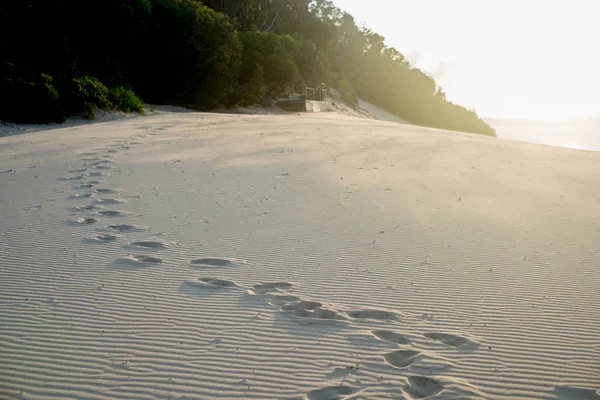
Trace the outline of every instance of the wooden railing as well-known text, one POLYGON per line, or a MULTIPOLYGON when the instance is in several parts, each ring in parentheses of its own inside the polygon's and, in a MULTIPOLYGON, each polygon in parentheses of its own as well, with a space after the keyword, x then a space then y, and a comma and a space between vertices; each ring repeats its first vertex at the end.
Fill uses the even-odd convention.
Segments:
POLYGON ((305 91, 306 95, 306 100, 318 101, 322 101, 323 102, 327 101, 328 96, 328 92, 326 87, 324 83, 320 87, 316 88, 314 88, 306 87, 305 91))

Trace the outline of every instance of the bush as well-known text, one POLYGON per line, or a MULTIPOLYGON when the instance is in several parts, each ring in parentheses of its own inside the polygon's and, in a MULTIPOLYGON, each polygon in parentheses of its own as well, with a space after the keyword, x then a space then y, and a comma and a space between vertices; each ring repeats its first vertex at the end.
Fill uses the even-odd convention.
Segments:
POLYGON ((255 72, 256 65, 262 66, 264 71, 264 76, 265 82, 271 95, 285 91, 286 88, 295 84, 299 77, 298 67, 295 62, 294 57, 298 54, 299 48, 299 43, 289 36, 283 36, 270 33, 255 31, 250 31, 239 34, 243 45, 243 49, 242 66, 239 80, 242 85, 249 83, 255 72))
POLYGON ((146 100, 152 103, 171 103, 203 109, 210 109, 227 102, 234 89, 241 58, 241 45, 237 33, 226 15, 214 11, 195 0, 154 0, 152 10, 152 28, 143 45, 148 49, 145 53, 144 67, 135 72, 144 79, 138 79, 134 89, 140 91, 146 100))
POLYGON ((265 94, 267 89, 264 77, 264 70, 261 65, 257 64, 251 77, 248 83, 241 85, 238 91, 238 95, 234 97, 233 103, 243 106, 250 106, 259 103, 265 94))
POLYGON ((84 118, 90 119, 94 119, 96 111, 99 108, 107 110, 112 108, 112 105, 108 98, 108 88, 97 79, 89 76, 85 76, 81 78, 74 78, 63 87, 65 98, 64 104, 68 114, 75 114, 83 112, 84 118))
POLYGON ((15 79, 7 78, 0 83, 0 117, 3 121, 21 123, 49 123, 54 122, 59 123, 65 121, 65 113, 61 105, 59 94, 55 86, 55 80, 49 75, 45 74, 41 74, 31 80, 19 78, 15 79))
POLYGON ((144 105, 142 101, 130 90, 124 88, 120 86, 110 89, 108 94, 110 101, 115 109, 120 110, 126 112, 131 112, 144 113, 144 105))

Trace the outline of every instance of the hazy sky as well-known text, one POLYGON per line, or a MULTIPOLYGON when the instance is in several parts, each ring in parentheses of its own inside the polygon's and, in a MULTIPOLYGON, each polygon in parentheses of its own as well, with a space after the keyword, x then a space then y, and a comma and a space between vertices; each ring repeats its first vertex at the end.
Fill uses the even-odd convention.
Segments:
POLYGON ((446 92, 450 100, 478 111, 480 115, 487 117, 528 118, 558 118, 600 115, 600 0, 350 0, 333 0, 337 5, 354 16, 358 24, 364 23, 370 28, 386 37, 386 43, 398 49, 411 61, 434 77, 446 92))

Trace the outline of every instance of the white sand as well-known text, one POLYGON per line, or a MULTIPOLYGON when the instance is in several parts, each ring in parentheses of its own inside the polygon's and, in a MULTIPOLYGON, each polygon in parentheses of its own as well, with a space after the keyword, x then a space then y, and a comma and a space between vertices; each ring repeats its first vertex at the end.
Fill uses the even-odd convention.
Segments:
POLYGON ((332 114, 267 116, 165 113, 160 115, 0 138, 0 398, 5 399, 474 399, 600 399, 600 302, 600 153, 545 147, 332 114))

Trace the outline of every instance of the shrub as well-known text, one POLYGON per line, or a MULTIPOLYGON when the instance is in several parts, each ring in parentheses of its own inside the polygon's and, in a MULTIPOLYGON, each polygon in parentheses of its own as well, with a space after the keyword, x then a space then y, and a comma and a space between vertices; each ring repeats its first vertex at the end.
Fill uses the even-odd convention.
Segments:
POLYGON ((55 80, 49 75, 45 74, 41 74, 30 80, 21 78, 13 79, 9 78, 4 80, 0 83, 0 95, 1 99, 0 108, 0 119, 8 122, 27 123, 37 123, 64 122, 65 118, 65 112, 61 106, 60 97, 55 85, 55 80))
POLYGON ((83 112, 84 118, 91 119, 95 119, 95 113, 98 108, 105 109, 111 109, 112 105, 108 98, 108 91, 107 87, 94 77, 86 76, 80 78, 75 78, 68 82, 63 89, 65 94, 65 100, 64 102, 67 113, 72 114, 83 112))
POLYGON ((240 74, 240 81, 241 85, 249 83, 255 72, 256 65, 262 66, 264 70, 264 76, 265 82, 271 95, 282 92, 289 86, 294 85, 299 78, 298 67, 295 62, 294 57, 298 54, 299 48, 299 43, 289 36, 275 34, 256 31, 250 31, 239 34, 243 45, 243 49, 242 66, 240 74))
POLYGON ((152 10, 152 22, 149 35, 143 44, 148 49, 145 53, 144 67, 135 72, 142 77, 134 87, 151 103, 173 103, 203 109, 210 109, 226 102, 233 91, 239 68, 241 57, 241 46, 237 33, 226 15, 216 12, 194 0, 154 0, 152 10))
POLYGON ((241 86, 239 95, 236 102, 240 105, 244 106, 248 106, 256 104, 262 99, 266 92, 266 86, 264 76, 264 70, 261 65, 257 64, 251 77, 248 83, 241 86))
POLYGON ((108 96, 110 101, 115 109, 120 110, 126 112, 131 112, 144 113, 144 105, 142 101, 130 90, 124 88, 120 86, 110 89, 108 96))

